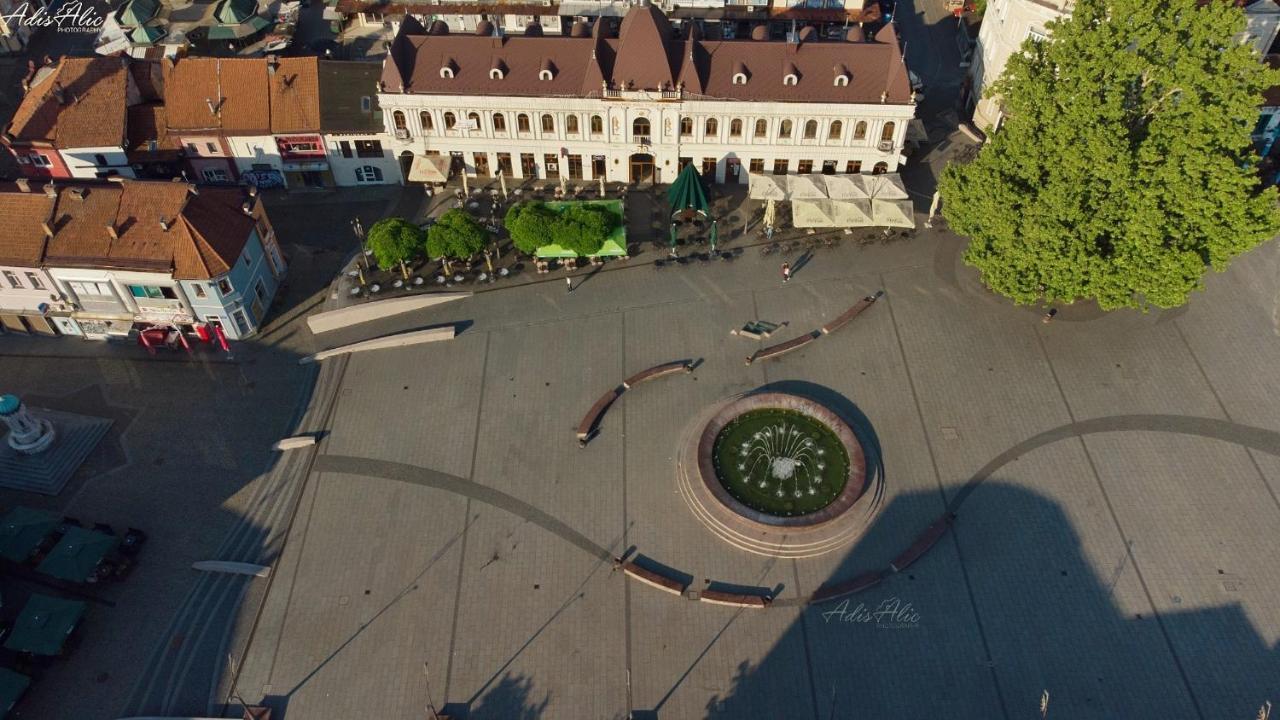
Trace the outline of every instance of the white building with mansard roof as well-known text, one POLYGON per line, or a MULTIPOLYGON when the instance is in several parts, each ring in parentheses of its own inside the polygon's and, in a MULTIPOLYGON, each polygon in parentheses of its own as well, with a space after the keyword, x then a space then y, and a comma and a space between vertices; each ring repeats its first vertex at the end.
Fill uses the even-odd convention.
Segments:
POLYGON ((485 26, 472 35, 450 35, 440 22, 429 31, 409 19, 395 39, 381 74, 379 100, 392 149, 407 169, 414 157, 438 156, 435 165, 482 178, 502 173, 515 178, 671 182, 683 162, 693 162, 715 182, 747 182, 747 171, 782 173, 896 172, 915 104, 903 56, 891 26, 866 41, 821 41, 812 30, 801 30, 790 41, 701 39, 695 27, 680 38, 659 9, 645 5, 631 8, 614 33, 611 19, 601 19, 589 31, 581 24, 566 36, 501 36, 485 26))

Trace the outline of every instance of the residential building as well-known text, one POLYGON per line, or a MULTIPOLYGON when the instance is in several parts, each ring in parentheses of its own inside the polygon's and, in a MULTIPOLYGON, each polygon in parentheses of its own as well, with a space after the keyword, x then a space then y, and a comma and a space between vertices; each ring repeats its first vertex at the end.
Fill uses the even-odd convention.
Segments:
POLYGON ((487 177, 499 173, 518 178, 652 182, 670 182, 684 163, 694 162, 715 182, 747 182, 747 170, 779 173, 891 172, 898 168, 908 124, 915 114, 915 103, 901 49, 892 27, 883 28, 870 42, 820 41, 815 30, 796 34, 788 41, 754 40, 705 40, 694 23, 679 37, 659 9, 646 5, 631 8, 613 37, 603 23, 595 23, 591 37, 557 37, 429 34, 416 22, 406 21, 385 60, 379 101, 393 149, 410 177, 439 181, 445 172, 487 177))
MULTIPOLYGON (((971 65, 966 100, 973 113, 974 122, 983 129, 998 127, 1002 112, 999 97, 983 98, 984 90, 1001 75, 1009 59, 1019 50, 1026 39, 1042 39, 1046 37, 1048 23, 1069 14, 1076 0, 989 0, 983 19, 971 65)), ((1228 1, 1241 8, 1246 16, 1247 28, 1241 40, 1250 42, 1261 56, 1268 54, 1280 31, 1280 0, 1200 0, 1201 4, 1213 1, 1228 1)))
POLYGON ((381 64, 364 62, 344 62, 319 60, 320 126, 324 139, 330 172, 335 183, 341 186, 380 184, 402 184, 404 180, 399 164, 389 147, 389 138, 383 125, 383 116, 378 103, 377 84, 382 72, 381 64))
MULTIPOLYGON (((32 192, 27 180, 21 179, 15 184, 0 188, 0 218, 4 218, 5 230, 0 235, 0 327, 5 332, 33 333, 53 336, 65 331, 74 334, 74 325, 62 330, 51 314, 68 308, 60 299, 53 282, 41 265, 48 230, 56 197, 43 191, 32 192)), ((67 321, 67 314, 63 313, 59 321, 67 321)))
POLYGON ((267 216, 256 196, 237 189, 205 188, 178 182, 120 180, 116 182, 79 183, 44 189, 54 197, 42 262, 57 294, 64 300, 77 327, 88 338, 122 336, 154 326, 169 327, 190 333, 212 326, 220 327, 231 340, 249 337, 260 328, 286 267, 267 216))

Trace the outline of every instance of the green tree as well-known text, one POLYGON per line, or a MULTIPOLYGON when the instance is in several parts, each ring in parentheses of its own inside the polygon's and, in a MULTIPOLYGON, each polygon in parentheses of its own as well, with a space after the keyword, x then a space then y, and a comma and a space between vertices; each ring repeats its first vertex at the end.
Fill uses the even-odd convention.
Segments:
POLYGON ((566 207, 557 220, 552 229, 552 237, 558 245, 574 252, 580 256, 589 256, 597 253, 616 225, 616 218, 613 213, 599 206, 574 204, 566 207))
POLYGON ((1021 304, 1095 299, 1102 308, 1180 306, 1200 286, 1207 268, 1223 270, 1230 260, 1268 239, 1280 228, 1274 188, 1261 189, 1251 166, 1257 159, 1249 140, 1264 89, 1280 81, 1237 36, 1245 31, 1244 16, 1234 3, 1187 0, 1079 0, 1070 18, 1051 23, 1049 41, 1026 41, 991 91, 1005 102, 1006 120, 971 164, 948 166, 940 180, 945 216, 955 231, 971 238, 964 261, 981 271, 985 285, 1021 304))
POLYGON ((446 212, 428 229, 427 250, 431 257, 449 260, 470 258, 482 250, 488 236, 487 231, 469 214, 457 208, 446 212))
POLYGON ((379 220, 367 232, 366 242, 380 268, 388 270, 399 264, 409 262, 420 256, 426 248, 426 232, 416 225, 400 217, 392 217, 379 220))
POLYGON ((515 203, 506 213, 504 223, 516 249, 528 255, 533 255, 538 248, 552 243, 552 227, 557 219, 556 214, 540 202, 515 203))

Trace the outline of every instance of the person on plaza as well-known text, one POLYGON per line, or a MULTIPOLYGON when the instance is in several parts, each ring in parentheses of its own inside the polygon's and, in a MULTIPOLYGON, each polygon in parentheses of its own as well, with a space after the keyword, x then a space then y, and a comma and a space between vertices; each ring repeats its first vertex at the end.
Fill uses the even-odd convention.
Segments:
POLYGON ((1046 324, 1050 323, 1054 319, 1058 312, 1057 308, 1051 308, 1042 316, 1042 322, 1046 324))
POLYGON ((783 282, 785 283, 789 281, 792 272, 790 264, 785 261, 782 265, 782 272, 783 282))
POLYGON ((566 281, 567 293, 572 293, 573 289, 572 277, 566 277, 566 281))

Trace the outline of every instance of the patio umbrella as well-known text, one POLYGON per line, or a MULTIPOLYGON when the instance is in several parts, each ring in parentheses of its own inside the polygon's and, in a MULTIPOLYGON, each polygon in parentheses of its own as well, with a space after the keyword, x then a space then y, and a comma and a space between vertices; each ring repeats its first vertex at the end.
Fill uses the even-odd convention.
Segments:
POLYGON ((749 198, 760 200, 784 200, 788 198, 785 188, 781 185, 777 176, 773 176, 754 173, 749 173, 749 198))
POLYGON ((712 220, 709 236, 709 242, 712 253, 716 252, 716 248, 718 237, 717 221, 712 220))
POLYGON ((567 195, 567 187, 565 175, 561 174, 559 178, 559 184, 562 197, 563 196, 567 195))
POLYGON ((785 176, 788 198, 792 200, 822 200, 828 197, 824 186, 820 188, 813 175, 790 175, 785 176))
POLYGON ((508 192, 505 179, 505 175, 499 172, 499 181, 501 193, 503 200, 506 201, 508 197, 508 192))
POLYGON ((775 204, 773 199, 767 200, 762 222, 768 231, 772 231, 773 228, 776 221, 776 211, 775 204))
POLYGON ((21 506, 16 506, 0 520, 0 556, 15 562, 24 562, 40 543, 60 522, 55 516, 45 512, 21 506))
POLYGON ((598 177, 601 198, 604 198, 606 191, 605 180, 602 175, 599 179, 598 177))
POLYGON ((912 202, 908 200, 892 200, 872 199, 871 204, 873 224, 877 226, 915 228, 912 202))
POLYGON ((833 200, 829 202, 830 214, 836 227, 865 227, 874 225, 872 218, 871 200, 833 200))
POLYGON ((32 594, 15 622, 12 631, 3 647, 18 652, 26 652, 38 655, 54 656, 60 653, 67 637, 74 629, 82 617, 86 606, 84 602, 61 599, 39 594, 32 594))
POLYGON ((4 717, 12 708, 22 696, 31 683, 31 679, 27 676, 6 668, 0 667, 0 717, 4 717))
POLYGON ((853 174, 839 175, 821 176, 821 181, 825 187, 827 197, 832 200, 843 200, 866 199, 870 197, 860 175, 853 174))
POLYGON ((677 225, 673 222, 670 226, 670 246, 673 248, 677 245, 677 225))
POLYGON ((793 200, 791 205, 792 211, 792 224, 796 227, 834 227, 836 224, 830 215, 828 207, 829 203, 825 201, 807 200, 793 200))
POLYGON ((691 209, 706 215, 708 210, 707 196, 696 168, 690 163, 683 168, 668 192, 668 200, 671 207, 671 216, 685 209, 691 209))
POLYGON ((464 196, 469 195, 469 189, 467 176, 465 170, 464 170, 459 173, 461 178, 461 183, 464 196))
POLYGON ((69 527, 65 535, 38 566, 36 571, 49 576, 77 583, 84 583, 104 557, 118 546, 120 541, 118 537, 76 527, 69 527))
POLYGON ((868 187, 869 196, 874 199, 893 200, 902 200, 910 198, 898 173, 886 173, 886 174, 867 176, 866 180, 868 187))

